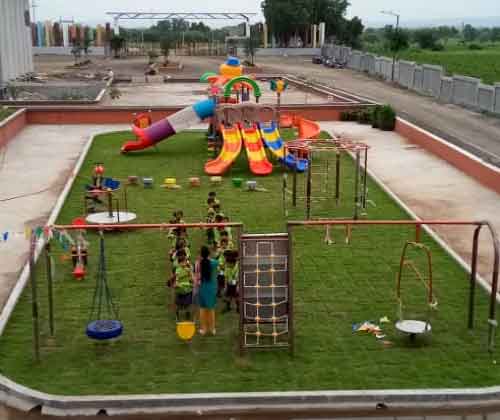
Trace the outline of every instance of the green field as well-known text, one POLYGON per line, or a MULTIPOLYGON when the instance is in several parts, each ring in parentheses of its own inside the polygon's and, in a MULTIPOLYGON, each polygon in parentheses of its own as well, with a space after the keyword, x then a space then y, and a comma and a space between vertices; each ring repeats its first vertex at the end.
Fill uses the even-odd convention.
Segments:
MULTIPOLYGON (((443 66, 448 75, 461 75, 478 78, 482 79, 483 83, 492 84, 500 81, 500 44, 494 44, 481 50, 471 50, 465 47, 452 46, 443 51, 435 51, 416 49, 412 48, 402 52, 398 55, 402 59, 416 62, 420 64, 430 64, 443 66)), ((390 57, 392 53, 375 48, 368 48, 369 51, 390 57)))
MULTIPOLYGON (((362 228, 354 229, 351 245, 345 243, 342 229, 333 232, 337 243, 328 247, 323 241, 325 232, 321 229, 297 229, 293 243, 294 251, 296 350, 293 356, 286 351, 250 352, 241 358, 237 350, 238 320, 236 313, 221 314, 222 303, 217 312, 217 337, 195 337, 190 345, 179 341, 175 334, 175 317, 170 308, 171 291, 164 286, 171 270, 167 255, 169 242, 164 231, 142 231, 105 234, 108 276, 125 328, 123 336, 115 342, 104 344, 91 341, 85 335, 95 281, 98 251, 96 234, 89 234, 90 248, 89 276, 79 283, 72 278, 70 263, 60 258, 64 251, 54 244, 56 337, 48 337, 47 287, 43 263, 37 267, 42 335, 41 363, 33 362, 30 291, 28 287, 20 300, 0 341, 0 373, 22 384, 46 392, 61 394, 185 393, 200 392, 425 388, 447 387, 451 388, 498 385, 498 372, 486 347, 487 298, 480 292, 477 298, 477 329, 470 333, 466 328, 466 312, 468 289, 467 275, 444 251, 428 238, 423 238, 433 251, 435 292, 439 305, 432 315, 433 335, 414 344, 396 333, 392 323, 383 325, 388 345, 370 335, 352 332, 352 324, 385 316, 394 321, 399 310, 395 297, 395 280, 401 249, 406 240, 414 238, 410 228, 362 228)), ((203 173, 203 163, 206 158, 206 144, 202 132, 186 132, 160 144, 158 148, 124 156, 119 154, 120 145, 131 133, 116 133, 97 136, 57 222, 67 223, 82 213, 82 195, 95 162, 105 162, 107 175, 123 179, 129 175, 154 176, 156 187, 148 191, 139 186, 129 191, 129 208, 139 214, 138 222, 168 222, 174 209, 183 208, 187 223, 205 219, 207 193, 212 189, 203 173), (162 179, 173 175, 184 188, 168 192, 158 186, 162 179), (186 179, 198 175, 203 180, 201 189, 189 189, 186 179)), ((282 169, 277 166, 272 176, 257 180, 267 192, 248 192, 232 187, 229 177, 236 176, 251 179, 246 159, 242 156, 217 191, 224 212, 234 221, 242 221, 247 232, 282 232, 285 228, 281 200, 282 169)), ((369 217, 375 219, 408 219, 407 215, 375 184, 369 180, 369 196, 376 206, 369 206, 369 217)), ((424 286, 408 277, 404 289, 406 314, 418 317, 427 315, 424 286)), ((347 216, 352 200, 349 190, 353 180, 353 165, 349 157, 343 157, 343 204, 329 213, 331 217, 347 216)), ((192 252, 196 253, 204 238, 204 231, 191 231, 192 252)))

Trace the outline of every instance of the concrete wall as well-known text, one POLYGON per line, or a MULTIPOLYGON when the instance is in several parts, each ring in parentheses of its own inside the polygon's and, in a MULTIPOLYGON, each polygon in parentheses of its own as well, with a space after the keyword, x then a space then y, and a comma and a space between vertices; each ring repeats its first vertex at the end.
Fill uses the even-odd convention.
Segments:
POLYGON ((472 108, 477 108, 477 100, 478 88, 481 81, 476 78, 467 77, 463 76, 453 76, 453 87, 452 102, 457 105, 460 105, 472 108))
POLYGON ((87 83, 71 83, 62 83, 46 85, 27 83, 15 83, 15 85, 18 90, 18 100, 25 101, 33 100, 34 101, 39 100, 43 101, 50 100, 95 100, 100 93, 106 86, 106 82, 99 82, 91 84, 87 83))
MULTIPOLYGON (((33 54, 38 55, 71 55, 72 47, 33 47, 33 54)), ((104 47, 90 47, 89 56, 104 56, 105 52, 104 47)))
POLYGON ((399 68, 398 83, 402 86, 408 89, 413 88, 414 83, 415 69, 416 63, 412 62, 400 60, 399 63, 399 68))
POLYGON ((414 75, 414 79, 413 90, 417 91, 418 92, 422 92, 423 88, 423 69, 420 65, 415 67, 414 75))
POLYGON ((494 104, 495 98, 495 88, 489 85, 479 84, 477 94, 477 105, 480 110, 488 112, 493 112, 495 103, 494 104))
MULTIPOLYGON (((444 103, 450 103, 481 111, 489 112, 500 115, 500 82, 493 86, 482 84, 480 79, 456 75, 452 77, 445 77, 445 69, 441 66, 424 64, 420 66, 413 62, 401 60, 396 62, 394 70, 394 81, 403 87, 425 95, 429 95, 444 103)), ((344 46, 332 45, 324 47, 322 51, 327 52, 329 56, 340 57, 346 57, 347 66, 353 70, 366 72, 371 76, 379 77, 386 81, 392 81, 392 67, 393 63, 391 58, 352 50, 344 46)))
MULTIPOLYGON (((256 50, 256 56, 309 56, 320 55, 322 50, 319 48, 260 48, 256 50)), ((245 52, 243 48, 238 48, 237 52, 238 56, 242 57, 246 56, 245 52)))
POLYGON ((450 77, 442 77, 441 80, 441 86, 439 100, 445 103, 451 103, 452 99, 453 91, 453 79, 450 77))
POLYGON ((22 75, 34 71, 32 52, 31 30, 28 18, 28 25, 26 25, 25 18, 25 13, 29 13, 29 0, 0 0, 0 83, 5 83, 22 75))
POLYGON ((495 87, 494 109, 494 111, 492 112, 499 114, 500 116, 500 83, 496 83, 494 87, 495 87))
POLYGON ((434 97, 440 97, 441 79, 444 73, 442 66, 437 66, 424 64, 422 67, 423 71, 423 82, 422 87, 423 93, 428 94, 434 97))

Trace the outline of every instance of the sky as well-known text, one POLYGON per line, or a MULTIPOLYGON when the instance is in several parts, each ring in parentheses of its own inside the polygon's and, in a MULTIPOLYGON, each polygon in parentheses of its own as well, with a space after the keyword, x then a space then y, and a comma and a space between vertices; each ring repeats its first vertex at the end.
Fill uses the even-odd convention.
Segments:
MULTIPOLYGON (((196 0, 183 0, 180 7, 179 2, 160 0, 147 0, 140 2, 136 0, 87 0, 83 1, 69 0, 34 0, 38 6, 36 10, 36 20, 49 19, 54 20, 71 18, 84 23, 94 24, 108 20, 105 13, 109 11, 145 11, 166 12, 170 11, 185 12, 218 12, 222 11, 233 12, 255 12, 259 14, 255 20, 262 19, 260 8, 261 0, 212 0, 208 2, 196 0), (177 7, 171 4, 177 3, 177 7)), ((358 16, 368 23, 381 23, 392 22, 394 19, 380 14, 381 10, 390 10, 401 14, 402 23, 416 21, 431 21, 437 19, 444 19, 500 16, 499 0, 475 0, 471 8, 471 1, 458 0, 351 0, 351 6, 348 12, 348 16, 358 16)))

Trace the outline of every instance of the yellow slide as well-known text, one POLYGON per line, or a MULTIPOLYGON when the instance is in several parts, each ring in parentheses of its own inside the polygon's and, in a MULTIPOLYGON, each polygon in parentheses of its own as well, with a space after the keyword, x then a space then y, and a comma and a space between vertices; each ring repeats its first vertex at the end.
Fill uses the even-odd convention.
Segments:
POLYGON ((209 175, 222 175, 227 171, 238 156, 240 154, 242 146, 242 139, 240 131, 237 126, 232 126, 228 128, 221 126, 220 128, 223 139, 223 146, 219 156, 215 159, 206 163, 205 166, 205 173, 209 175))

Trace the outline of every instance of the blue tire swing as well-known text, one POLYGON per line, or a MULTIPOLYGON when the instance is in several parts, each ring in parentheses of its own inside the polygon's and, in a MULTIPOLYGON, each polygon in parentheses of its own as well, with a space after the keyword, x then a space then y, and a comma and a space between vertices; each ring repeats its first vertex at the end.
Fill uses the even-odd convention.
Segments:
POLYGON ((91 339, 102 341, 112 339, 121 336, 123 332, 123 324, 118 318, 118 312, 112 298, 112 295, 107 280, 105 258, 104 235, 100 230, 100 250, 98 270, 91 311, 88 323, 86 329, 86 335, 91 339))

